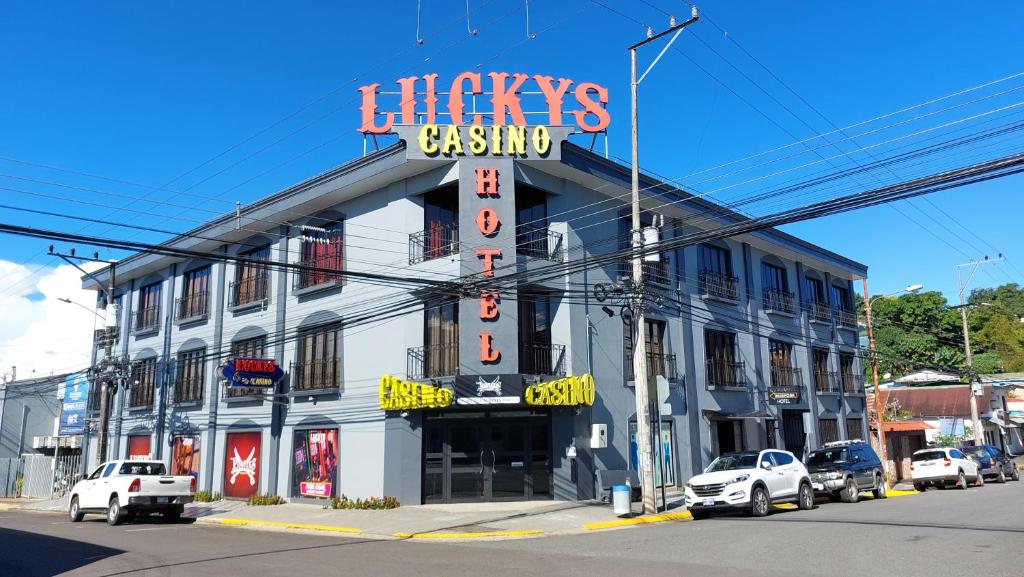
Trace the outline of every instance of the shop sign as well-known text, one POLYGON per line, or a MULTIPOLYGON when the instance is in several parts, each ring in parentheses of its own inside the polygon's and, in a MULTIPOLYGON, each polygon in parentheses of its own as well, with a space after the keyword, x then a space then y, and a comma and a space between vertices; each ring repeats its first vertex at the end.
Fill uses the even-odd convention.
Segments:
POLYGON ((801 396, 801 387, 773 387, 769 389, 768 396, 771 404, 779 405, 796 404, 800 402, 801 396))
POLYGON ((294 438, 293 491, 298 490, 298 496, 321 498, 328 498, 333 496, 334 483, 337 475, 338 457, 338 429, 312 429, 296 431, 294 438))
POLYGON ((265 359, 245 357, 240 357, 231 360, 220 368, 221 376, 230 383, 231 387, 260 388, 272 388, 284 377, 284 371, 271 359, 265 359))
POLYGON ((398 411, 429 408, 445 408, 451 406, 453 399, 453 394, 451 390, 431 385, 402 380, 390 375, 383 375, 380 380, 379 397, 379 404, 381 409, 387 411, 398 411))
POLYGON ((224 497, 245 499, 258 492, 259 470, 258 465, 260 456, 262 436, 260 432, 248 432, 244 433, 230 433, 226 435, 225 452, 225 464, 224 497))
POLYGON ((84 434, 85 421, 89 390, 89 382, 84 372, 67 376, 65 386, 64 396, 58 431, 59 436, 80 435, 84 434))
POLYGON ((455 377, 455 404, 460 405, 518 405, 522 404, 523 386, 523 380, 520 374, 495 374, 493 375, 459 375, 455 377))
POLYGON ((592 375, 587 374, 579 376, 571 376, 548 382, 528 386, 525 390, 525 401, 527 405, 536 406, 576 406, 581 405, 592 406, 595 398, 595 384, 592 375))

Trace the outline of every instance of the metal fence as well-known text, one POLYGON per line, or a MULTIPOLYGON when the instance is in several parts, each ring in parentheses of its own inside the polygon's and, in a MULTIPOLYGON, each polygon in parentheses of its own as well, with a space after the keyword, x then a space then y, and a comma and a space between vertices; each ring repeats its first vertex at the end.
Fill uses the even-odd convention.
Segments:
POLYGON ((4 496, 13 497, 17 496, 41 499, 59 498, 67 494, 74 485, 80 474, 81 455, 76 452, 57 456, 41 455, 24 455, 19 459, 0 459, 0 480, 5 480, 10 477, 3 490, 4 496), (17 482, 19 471, 22 481, 19 487, 17 482), (11 461, 6 465, 7 471, 6 476, 4 461, 11 461))
POLYGON ((45 455, 23 455, 23 480, 21 496, 30 498, 45 499, 50 498, 52 490, 54 457, 45 455))
POLYGON ((0 497, 5 497, 10 498, 17 497, 20 489, 19 484, 17 480, 20 474, 21 462, 20 458, 0 458, 0 497))

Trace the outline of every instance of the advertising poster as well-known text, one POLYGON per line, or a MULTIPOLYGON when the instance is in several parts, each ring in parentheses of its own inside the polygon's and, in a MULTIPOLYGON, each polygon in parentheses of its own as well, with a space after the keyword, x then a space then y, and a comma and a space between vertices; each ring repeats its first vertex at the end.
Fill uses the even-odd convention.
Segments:
POLYGON ((261 432, 247 432, 245 433, 227 433, 225 448, 226 453, 224 487, 224 497, 229 498, 245 499, 258 492, 259 484, 259 460, 261 456, 261 432))
POLYGON ((151 458, 151 437, 148 435, 132 435, 128 436, 128 444, 127 449, 128 459, 147 459, 151 458))
POLYGON ((89 382, 84 373, 67 375, 58 433, 61 436, 82 435, 84 430, 89 388, 89 382))
POLYGON ((171 475, 189 475, 198 480, 200 463, 200 436, 175 436, 173 440, 171 463, 171 475))
POLYGON ((338 431, 334 429, 312 429, 295 432, 293 471, 294 475, 293 492, 299 496, 310 497, 329 498, 333 496, 337 473, 337 439, 338 431))

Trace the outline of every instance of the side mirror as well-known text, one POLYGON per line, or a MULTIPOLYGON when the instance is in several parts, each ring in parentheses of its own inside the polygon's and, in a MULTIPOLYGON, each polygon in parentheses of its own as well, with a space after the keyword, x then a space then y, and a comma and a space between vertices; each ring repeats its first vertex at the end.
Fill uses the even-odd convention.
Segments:
POLYGON ((765 460, 761 462, 761 467, 766 470, 771 470, 772 468, 770 461, 766 460, 765 460))

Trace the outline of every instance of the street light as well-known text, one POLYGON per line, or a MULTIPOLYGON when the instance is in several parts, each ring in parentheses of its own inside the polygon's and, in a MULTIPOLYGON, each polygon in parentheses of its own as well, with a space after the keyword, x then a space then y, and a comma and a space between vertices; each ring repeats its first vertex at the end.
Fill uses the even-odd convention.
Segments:
POLYGON ((915 284, 909 285, 903 289, 890 294, 877 296, 869 299, 867 278, 863 278, 863 296, 865 304, 865 310, 869 341, 869 346, 872 368, 872 375, 874 391, 874 399, 877 427, 877 434, 881 463, 886 475, 886 481, 888 485, 888 472, 884 428, 884 414, 879 385, 877 355, 876 351, 872 319, 872 303, 879 298, 889 298, 897 295, 917 293, 924 288, 924 284, 915 284))
POLYGON ((57 300, 65 303, 72 304, 76 305, 90 312, 100 319, 105 321, 105 316, 101 315, 94 310, 82 304, 72 300, 68 298, 57 298, 57 300))

